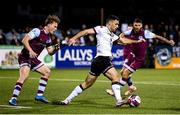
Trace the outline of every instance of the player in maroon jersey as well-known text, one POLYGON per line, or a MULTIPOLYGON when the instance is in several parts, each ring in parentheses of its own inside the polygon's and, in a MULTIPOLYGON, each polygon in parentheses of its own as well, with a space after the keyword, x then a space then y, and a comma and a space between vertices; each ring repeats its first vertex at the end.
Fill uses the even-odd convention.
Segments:
POLYGON ((42 28, 36 28, 32 29, 23 39, 22 42, 24 46, 18 58, 18 60, 20 67, 19 71, 20 75, 15 85, 11 99, 9 100, 9 104, 14 106, 17 105, 17 99, 21 91, 22 87, 24 83, 28 77, 31 69, 41 74, 41 77, 39 81, 39 85, 38 89, 37 94, 35 97, 35 100, 47 103, 49 102, 43 95, 49 78, 50 74, 50 69, 39 60, 38 57, 45 47, 47 49, 48 53, 48 54, 52 55, 57 51, 59 50, 59 44, 51 44, 53 43, 51 37, 51 36, 57 29, 59 22, 60 24, 60 19, 55 15, 50 15, 46 18, 45 22, 45 26, 42 28))
MULTIPOLYGON (((125 95, 129 95, 137 89, 133 84, 130 76, 138 69, 143 65, 145 59, 146 51, 148 44, 147 40, 145 41, 147 42, 143 42, 135 44, 129 44, 124 46, 123 52, 124 58, 124 62, 123 67, 121 71, 121 76, 122 76, 120 80, 120 84, 123 86, 127 83, 129 87, 128 89, 129 90, 125 92, 125 95)), ((123 38, 126 38, 134 40, 144 39, 153 39, 151 38, 157 39, 166 43, 172 46, 175 44, 173 40, 169 40, 161 36, 157 35, 153 33, 148 30, 144 30, 143 27, 142 20, 138 18, 136 18, 133 23, 133 27, 122 33, 119 35, 123 38)), ((111 95, 115 95, 114 94, 111 89, 107 89, 106 92, 111 95)))

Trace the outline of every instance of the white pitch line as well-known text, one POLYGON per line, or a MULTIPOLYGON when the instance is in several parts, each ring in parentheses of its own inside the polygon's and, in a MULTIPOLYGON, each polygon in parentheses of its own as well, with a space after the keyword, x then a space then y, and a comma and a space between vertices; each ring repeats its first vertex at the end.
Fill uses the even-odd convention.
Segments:
POLYGON ((33 107, 21 106, 17 106, 5 105, 0 105, 0 109, 1 107, 6 108, 19 109, 27 108, 31 108, 33 107))
MULTIPOLYGON (((174 86, 180 86, 180 83, 173 83, 168 82, 164 81, 166 82, 161 81, 163 82, 156 81, 152 81, 146 82, 148 81, 142 81, 138 82, 135 82, 135 84, 151 85, 159 85, 174 86)), ((81 79, 67 79, 55 78, 51 78, 48 80, 59 81, 64 81, 75 82, 79 81, 77 82, 81 81, 84 81, 84 78, 83 80, 81 79)), ((15 77, 6 77, 0 76, 0 79, 18 79, 15 77)), ((109 82, 111 81, 105 80, 97 80, 97 82, 101 82, 104 83, 109 82)), ((37 80, 40 78, 27 78, 33 80, 37 80)))

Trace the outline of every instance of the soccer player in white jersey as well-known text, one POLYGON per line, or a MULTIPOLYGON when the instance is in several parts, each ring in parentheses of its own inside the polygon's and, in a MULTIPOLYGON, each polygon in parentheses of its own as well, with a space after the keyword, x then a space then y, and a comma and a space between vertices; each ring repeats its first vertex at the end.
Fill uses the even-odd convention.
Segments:
POLYGON ((116 106, 122 106, 120 105, 124 104, 124 100, 122 100, 122 98, 120 94, 120 90, 119 77, 118 73, 112 64, 111 60, 112 58, 112 56, 111 49, 114 41, 118 40, 118 42, 123 42, 121 43, 127 44, 143 42, 143 40, 138 40, 122 39, 118 36, 113 33, 114 32, 116 31, 119 25, 119 20, 117 16, 113 15, 112 15, 108 17, 106 21, 106 26, 97 26, 93 28, 88 29, 81 31, 70 39, 69 42, 70 45, 75 44, 77 39, 85 35, 92 34, 96 34, 97 42, 97 53, 91 64, 91 68, 89 73, 87 76, 87 77, 84 82, 77 86, 75 88, 67 98, 63 101, 56 101, 54 104, 66 105, 70 103, 74 98, 80 94, 86 89, 92 86, 93 84, 101 73, 112 81, 112 89, 115 94, 116 104, 116 106))

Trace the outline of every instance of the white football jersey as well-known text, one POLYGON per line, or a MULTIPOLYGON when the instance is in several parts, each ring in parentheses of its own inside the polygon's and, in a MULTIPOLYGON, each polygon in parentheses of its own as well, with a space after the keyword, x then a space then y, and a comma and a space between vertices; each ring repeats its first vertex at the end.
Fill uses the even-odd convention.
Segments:
POLYGON ((108 56, 112 57, 112 51, 111 53, 113 42, 119 38, 117 35, 112 32, 110 32, 108 28, 104 26, 97 26, 95 27, 94 28, 96 33, 97 43, 97 52, 96 57, 99 56, 108 56))

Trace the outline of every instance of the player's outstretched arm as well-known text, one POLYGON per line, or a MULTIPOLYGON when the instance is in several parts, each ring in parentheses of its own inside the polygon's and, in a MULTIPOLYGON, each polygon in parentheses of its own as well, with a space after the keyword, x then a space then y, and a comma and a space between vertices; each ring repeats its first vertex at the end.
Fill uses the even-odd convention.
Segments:
POLYGON ((159 40, 164 42, 172 46, 174 46, 175 42, 173 40, 169 40, 164 37, 157 35, 156 34, 154 38, 159 39, 159 40))
POLYGON ((143 39, 137 40, 133 40, 126 38, 119 38, 118 44, 119 43, 124 45, 136 43, 145 42, 147 40, 143 39))
POLYGON ((82 31, 81 31, 71 38, 69 39, 68 44, 70 45, 74 45, 76 42, 76 40, 83 36, 90 34, 95 34, 95 32, 93 28, 89 28, 91 29, 86 29, 82 31))
POLYGON ((132 40, 125 37, 123 33, 122 32, 119 36, 118 44, 120 44, 124 45, 136 43, 145 42, 147 40, 143 39, 137 40, 132 40))

